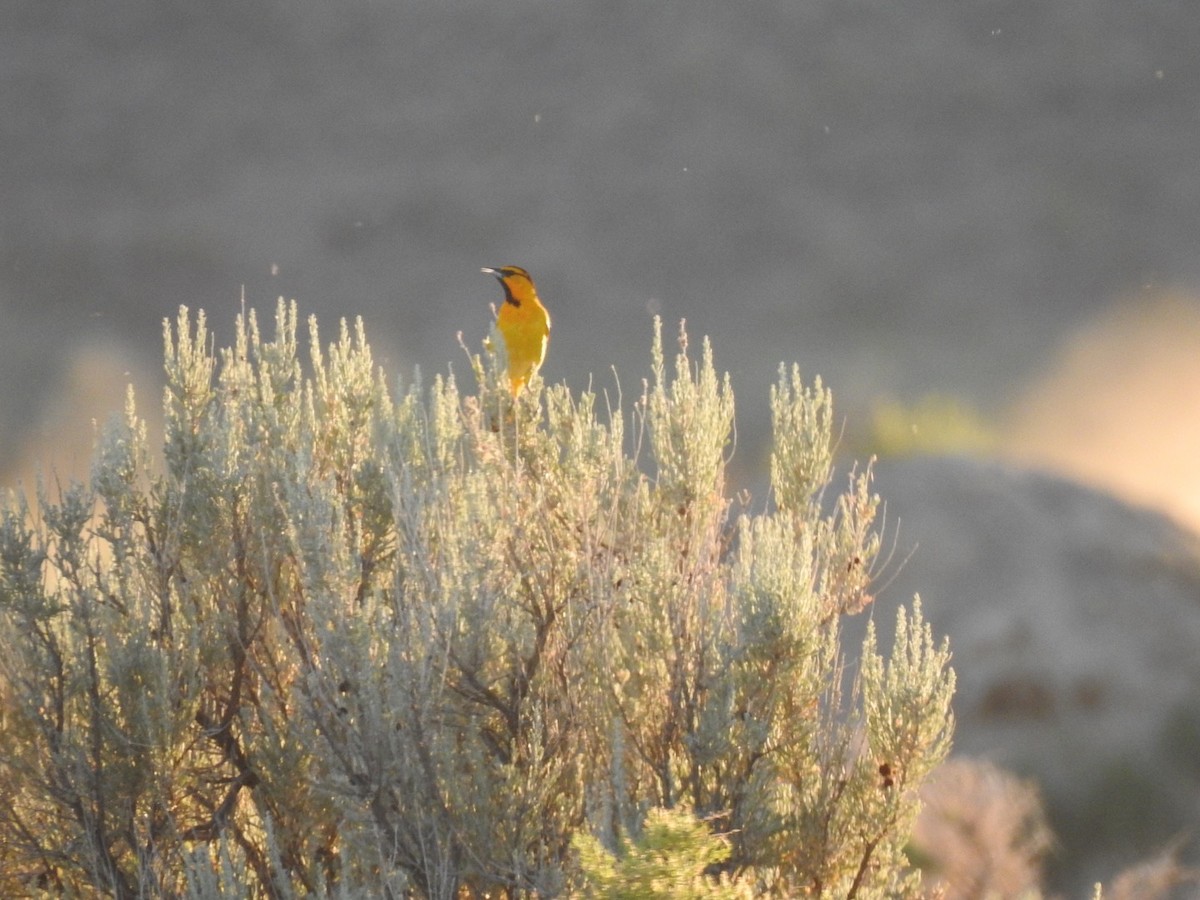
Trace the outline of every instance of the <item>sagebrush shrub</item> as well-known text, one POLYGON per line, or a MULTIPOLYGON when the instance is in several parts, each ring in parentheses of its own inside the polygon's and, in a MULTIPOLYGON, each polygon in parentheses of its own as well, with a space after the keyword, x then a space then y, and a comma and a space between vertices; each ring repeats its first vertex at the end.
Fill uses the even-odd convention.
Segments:
MULTIPOLYGON (((295 305, 279 304, 273 341, 261 337, 254 315, 238 320, 236 345, 213 355, 203 313, 166 325, 165 443, 156 463, 131 395, 123 418, 100 435, 90 483, 41 493, 33 510, 14 497, 0 527, 0 784, 0 893, 141 896, 548 896, 599 890, 572 841, 589 834, 611 851, 636 846, 663 810, 687 809, 727 849, 700 874, 716 888, 782 896, 895 896, 917 889, 902 852, 916 809, 916 788, 949 749, 953 674, 916 605, 901 613, 890 657, 882 657, 870 630, 855 679, 846 679, 839 621, 865 607, 879 543, 868 469, 831 503, 831 395, 783 369, 773 393, 772 497, 734 516, 723 484, 734 413, 731 385, 717 376, 707 342, 697 362, 682 348, 669 367, 656 330, 650 381, 631 412, 605 406, 596 394, 534 384, 513 403, 502 381, 502 359, 472 358, 479 394, 462 394, 454 377, 393 394, 372 361, 361 322, 323 350, 311 320, 309 366, 301 365, 295 305)), ((665 867, 696 867, 691 850, 665 867)))

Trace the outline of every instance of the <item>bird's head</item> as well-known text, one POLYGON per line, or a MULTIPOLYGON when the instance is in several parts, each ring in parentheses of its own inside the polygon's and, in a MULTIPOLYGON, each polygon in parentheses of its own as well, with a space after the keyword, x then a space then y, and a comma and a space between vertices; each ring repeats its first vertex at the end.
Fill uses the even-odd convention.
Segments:
POLYGON ((517 266, 501 266, 499 267, 483 267, 481 271, 487 274, 491 274, 503 282, 507 279, 512 278, 521 278, 531 281, 529 274, 524 268, 517 266))
POLYGON ((517 266, 501 266, 499 267, 483 267, 481 271, 486 274, 491 274, 499 280, 505 292, 505 302, 519 307, 524 300, 537 298, 537 292, 531 277, 524 268, 517 266))

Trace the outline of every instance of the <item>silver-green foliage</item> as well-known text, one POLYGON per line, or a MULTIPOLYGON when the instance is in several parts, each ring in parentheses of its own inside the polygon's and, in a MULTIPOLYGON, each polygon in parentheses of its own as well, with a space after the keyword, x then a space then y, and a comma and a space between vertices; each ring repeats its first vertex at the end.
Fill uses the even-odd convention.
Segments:
POLYGON ((872 631, 849 692, 838 638, 842 616, 863 610, 879 542, 869 472, 852 475, 847 491, 830 503, 831 395, 784 370, 771 398, 776 424, 768 511, 732 517, 723 479, 733 423, 733 392, 716 373, 707 342, 697 363, 682 349, 669 366, 656 330, 651 380, 633 411, 597 413, 598 397, 535 384, 512 403, 493 360, 473 359, 480 394, 463 394, 452 377, 392 397, 369 353, 361 323, 324 350, 310 321, 310 364, 301 366, 295 306, 279 305, 272 341, 261 336, 253 314, 238 321, 236 345, 213 356, 203 314, 167 324, 164 459, 156 466, 131 396, 124 417, 101 435, 90 485, 40 495, 34 511, 12 500, 0 525, 0 785, 0 893, 142 896, 548 896, 596 890, 573 840, 588 834, 613 851, 642 845, 643 829, 673 822, 654 809, 690 809, 725 848, 713 858, 694 840, 667 869, 706 863, 713 888, 786 896, 891 896, 915 889, 901 851, 916 810, 915 788, 949 749, 953 674, 918 610, 902 613, 890 658, 880 657, 872 631))

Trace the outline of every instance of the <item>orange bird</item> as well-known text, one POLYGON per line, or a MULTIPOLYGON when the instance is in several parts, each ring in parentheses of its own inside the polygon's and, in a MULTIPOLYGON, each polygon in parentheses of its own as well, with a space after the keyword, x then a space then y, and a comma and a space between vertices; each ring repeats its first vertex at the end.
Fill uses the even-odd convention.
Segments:
POLYGON ((495 276, 500 282, 505 294, 505 299, 497 314, 497 327, 505 341, 511 394, 514 398, 542 364, 547 348, 550 330, 550 316, 539 299, 535 285, 528 272, 519 266, 483 267, 482 272, 495 276))

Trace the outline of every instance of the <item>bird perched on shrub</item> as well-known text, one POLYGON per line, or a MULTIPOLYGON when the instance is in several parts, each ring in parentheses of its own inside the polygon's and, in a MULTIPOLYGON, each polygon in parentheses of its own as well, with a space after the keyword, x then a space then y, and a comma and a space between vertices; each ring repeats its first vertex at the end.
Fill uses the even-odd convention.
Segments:
POLYGON ((497 327, 505 341, 511 394, 515 397, 544 361, 550 330, 550 316, 539 299, 535 285, 528 272, 519 266, 483 267, 482 272, 493 275, 500 281, 505 293, 505 299, 497 314, 497 327))

